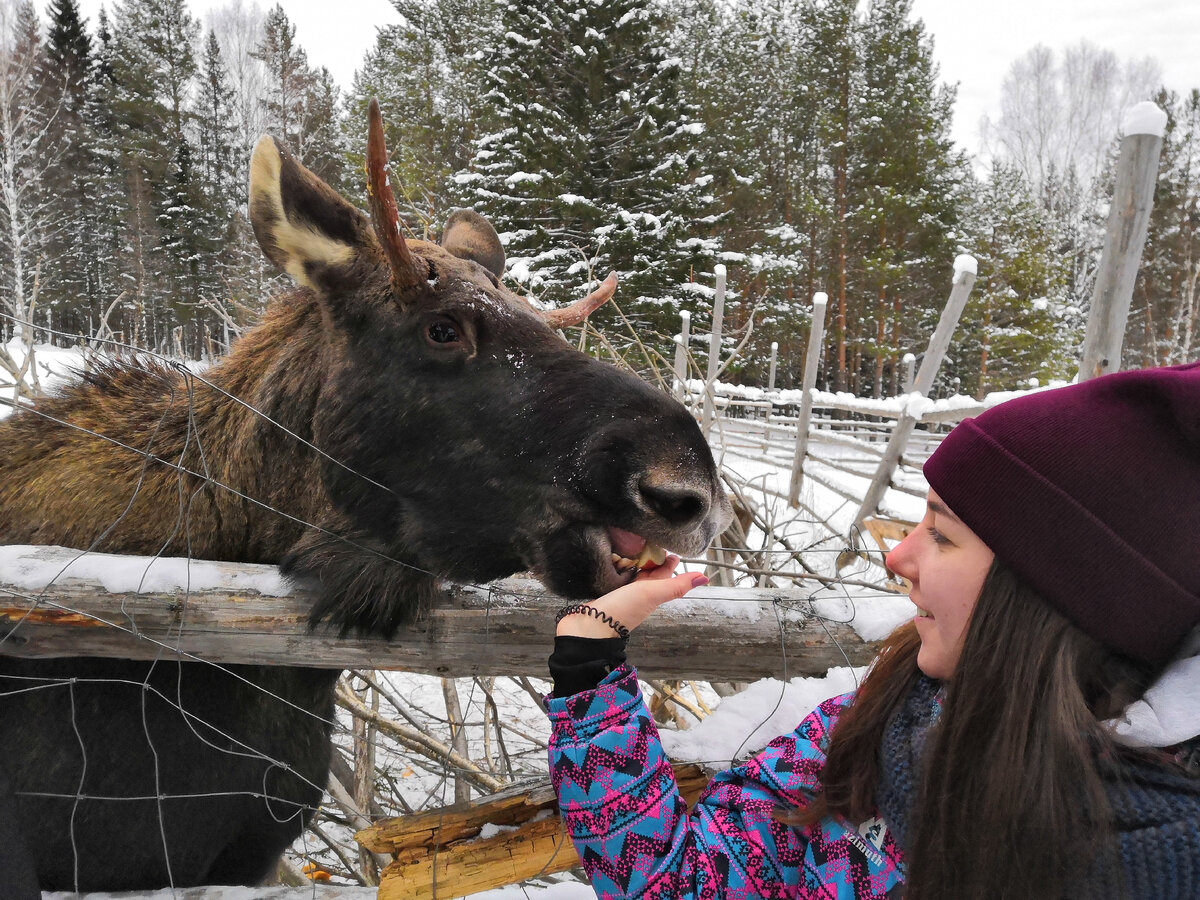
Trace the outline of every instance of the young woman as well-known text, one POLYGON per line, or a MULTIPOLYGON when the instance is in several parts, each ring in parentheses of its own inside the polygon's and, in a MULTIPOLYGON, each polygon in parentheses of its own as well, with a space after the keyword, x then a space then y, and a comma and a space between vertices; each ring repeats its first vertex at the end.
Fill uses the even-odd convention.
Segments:
POLYGON ((660 605, 704 582, 703 576, 671 574, 676 560, 560 619, 552 665, 550 766, 565 824, 599 897, 817 898, 943 900, 1200 899, 1200 364, 1117 374, 1012 400, 956 427, 924 467, 930 490, 921 524, 887 556, 890 569, 909 580, 918 615, 891 635, 857 692, 822 703, 798 728, 743 764, 718 774, 690 814, 679 795, 618 632, 634 629, 660 605))

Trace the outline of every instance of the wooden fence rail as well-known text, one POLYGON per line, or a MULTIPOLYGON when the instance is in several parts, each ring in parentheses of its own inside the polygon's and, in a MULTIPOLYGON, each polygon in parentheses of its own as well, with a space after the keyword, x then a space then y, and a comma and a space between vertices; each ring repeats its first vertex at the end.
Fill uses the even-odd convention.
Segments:
MULTIPOLYGON (((192 561, 193 585, 223 572, 230 584, 186 592, 171 585, 140 592, 124 586, 107 590, 96 577, 78 576, 80 551, 51 547, 1 547, 0 552, 0 654, 26 657, 93 656, 143 659, 190 656, 217 663, 246 663, 399 670, 451 677, 528 674, 542 675, 552 642, 555 610, 564 602, 530 579, 509 579, 482 586, 448 586, 424 620, 400 630, 391 641, 373 637, 339 637, 327 628, 309 629, 306 616, 312 598, 302 590, 265 594, 236 585, 249 579, 275 576, 274 567, 192 561), (56 572, 67 569, 44 590, 45 579, 30 579, 29 570, 56 572)), ((821 675, 831 666, 868 663, 876 648, 847 624, 812 615, 808 602, 818 584, 811 589, 704 588, 667 607, 638 630, 632 644, 645 677, 733 681, 790 675, 821 675)), ((85 555, 104 572, 118 560, 132 572, 155 571, 150 559, 85 555)), ((849 589, 857 603, 896 602, 896 594, 856 584, 849 589)), ((158 560, 155 566, 188 566, 186 560, 158 560)))

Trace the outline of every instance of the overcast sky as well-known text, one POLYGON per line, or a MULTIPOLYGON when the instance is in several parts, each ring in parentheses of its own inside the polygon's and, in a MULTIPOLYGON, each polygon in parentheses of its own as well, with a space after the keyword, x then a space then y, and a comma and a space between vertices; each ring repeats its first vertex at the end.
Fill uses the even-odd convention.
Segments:
POLYGON ((959 84, 953 136, 973 152, 978 150, 980 116, 997 114, 1001 84, 1013 60, 1040 42, 1056 50, 1087 40, 1101 48, 1112 50, 1123 60, 1151 55, 1161 63, 1165 85, 1180 92, 1200 87, 1200 0, 1012 0, 965 3, 960 0, 913 0, 914 15, 924 20, 928 33, 934 37, 934 53, 944 81, 959 84))
MULTIPOLYGON (((958 84, 954 137, 972 152, 979 150, 979 120, 984 113, 996 114, 1002 80, 1012 61, 1039 42, 1057 50, 1085 39, 1124 58, 1152 55, 1160 61, 1166 85, 1180 91, 1200 86, 1200 0, 975 0, 914 0, 914 14, 923 19, 935 43, 935 54, 944 81, 958 84)), ((338 83, 347 88, 367 49, 373 45, 377 27, 400 20, 388 0, 282 0, 311 64, 328 66, 338 83)), ((190 0, 194 13, 203 18, 209 8, 225 5, 225 0, 190 0)), ((81 0, 83 13, 93 22, 102 0, 81 0)), ((264 9, 273 4, 259 0, 264 9)))

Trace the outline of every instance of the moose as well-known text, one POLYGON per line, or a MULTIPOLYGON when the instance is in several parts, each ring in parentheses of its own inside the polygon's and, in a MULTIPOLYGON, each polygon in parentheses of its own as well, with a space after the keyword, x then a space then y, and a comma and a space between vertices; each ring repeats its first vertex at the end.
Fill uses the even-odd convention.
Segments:
MULTIPOLYGON (((279 564, 285 573, 316 587, 312 627, 388 635, 421 614, 440 581, 479 582, 529 570, 561 596, 592 598, 633 578, 627 563, 650 545, 696 555, 729 523, 730 509, 706 442, 686 409, 637 377, 575 350, 559 334, 609 299, 616 278, 569 307, 542 313, 500 283, 505 255, 493 226, 472 210, 453 213, 438 244, 404 238, 391 188, 378 104, 371 102, 368 125, 368 215, 337 194, 269 136, 259 141, 251 161, 249 215, 262 252, 297 284, 270 302, 262 320, 198 381, 165 364, 141 358, 99 363, 71 386, 0 422, 0 543, 56 544, 86 550, 279 564)), ((18 820, 43 889, 124 890, 207 884, 260 884, 309 821, 327 784, 337 671, 293 667, 215 666, 201 662, 15 658, 0 645, 0 754, 18 820)))

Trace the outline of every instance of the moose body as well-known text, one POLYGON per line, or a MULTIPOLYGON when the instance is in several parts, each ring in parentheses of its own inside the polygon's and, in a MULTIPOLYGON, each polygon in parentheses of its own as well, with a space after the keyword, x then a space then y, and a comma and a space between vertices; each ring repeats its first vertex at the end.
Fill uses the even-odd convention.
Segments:
MULTIPOLYGON (((369 154, 371 218, 356 210, 266 137, 252 160, 251 218, 264 253, 299 282, 298 289, 270 304, 263 321, 199 380, 169 366, 145 361, 101 365, 72 387, 0 422, 0 542, 55 544, 99 551, 281 564, 287 574, 316 583, 313 626, 390 634, 425 605, 439 579, 482 581, 529 569, 564 596, 593 597, 632 578, 612 558, 634 556, 647 541, 687 553, 699 553, 730 518, 709 451, 690 415, 662 392, 568 347, 554 328, 605 299, 603 290, 565 318, 539 314, 498 283, 504 255, 492 228, 472 212, 453 216, 440 245, 402 239, 384 172, 381 125, 373 105, 369 154)), ((0 754, 43 889, 113 890, 194 884, 259 884, 312 816, 328 777, 336 670, 85 659, 30 660, 0 655, 0 754)))

